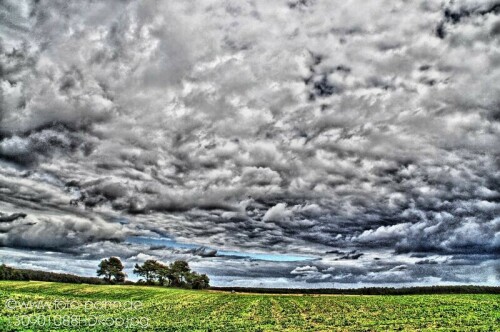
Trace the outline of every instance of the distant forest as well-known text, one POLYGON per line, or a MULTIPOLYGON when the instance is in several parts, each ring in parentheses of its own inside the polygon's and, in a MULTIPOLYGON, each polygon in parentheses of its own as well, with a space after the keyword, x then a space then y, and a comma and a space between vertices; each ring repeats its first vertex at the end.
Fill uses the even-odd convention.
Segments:
POLYGON ((346 289, 332 288, 312 288, 308 289, 288 288, 264 288, 242 287, 209 287, 212 290, 250 293, 269 294, 292 294, 319 295, 324 294, 347 295, 405 295, 428 294, 500 294, 500 287, 496 286, 484 286, 462 285, 456 286, 435 286, 413 287, 403 287, 399 288, 391 287, 375 287, 353 288, 346 289))
MULTIPOLYGON (((284 288, 262 288, 240 287, 209 287, 210 290, 233 292, 258 293, 279 294, 302 294, 306 295, 325 294, 352 295, 401 295, 424 294, 500 294, 500 287, 496 286, 477 286, 463 285, 461 286, 439 286, 417 287, 404 287, 400 288, 386 287, 375 287, 351 289, 338 289, 334 288, 308 289, 284 288)), ((0 267, 0 280, 38 281, 85 284, 105 284, 114 283, 101 278, 91 277, 85 277, 69 274, 58 273, 36 270, 12 268, 3 264, 0 267)), ((135 285, 145 285, 145 282, 139 282, 125 281, 118 284, 135 285)))
POLYGON ((49 272, 40 270, 22 269, 15 268, 2 264, 0 267, 0 280, 7 280, 30 281, 30 280, 37 281, 55 282, 70 283, 75 283, 79 284, 83 283, 88 284, 107 284, 107 282, 102 279, 95 277, 86 277, 70 274, 49 272))

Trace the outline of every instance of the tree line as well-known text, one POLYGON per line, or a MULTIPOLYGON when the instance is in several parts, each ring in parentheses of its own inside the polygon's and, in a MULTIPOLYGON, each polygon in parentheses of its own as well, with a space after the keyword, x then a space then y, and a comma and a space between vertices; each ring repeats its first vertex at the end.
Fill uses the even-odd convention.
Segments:
POLYGON ((157 284, 163 286, 184 287, 196 289, 203 289, 209 287, 209 277, 205 274, 199 274, 191 270, 187 262, 186 261, 178 260, 168 265, 155 260, 147 260, 142 265, 136 264, 133 273, 145 278, 145 280, 141 279, 139 282, 144 282, 147 284, 157 284))
POLYGON ((455 286, 442 286, 437 285, 433 286, 392 287, 374 287, 352 288, 308 288, 304 289, 296 288, 267 288, 245 287, 210 287, 211 290, 230 292, 237 292, 263 294, 290 294, 313 295, 331 294, 342 295, 407 295, 430 294, 500 294, 500 286, 494 286, 459 285, 455 286))
POLYGON ((37 281, 55 282, 70 283, 101 284, 107 283, 102 279, 94 277, 86 277, 69 274, 61 273, 57 273, 38 270, 25 269, 21 269, 15 268, 2 264, 0 267, 0 280, 7 280, 30 281, 30 280, 37 281))
POLYGON ((124 270, 124 265, 118 257, 110 257, 101 261, 98 266, 97 272, 97 276, 103 278, 77 276, 70 274, 49 272, 45 271, 13 268, 4 264, 0 265, 0 280, 41 281, 71 283, 102 284, 122 284, 153 285, 188 288, 195 289, 204 289, 209 287, 209 277, 205 274, 200 274, 191 270, 187 261, 179 260, 167 264, 154 260, 147 260, 142 265, 136 264, 133 271, 135 275, 143 277, 136 282, 126 280, 127 276, 124 270))
MULTIPOLYGON (((166 264, 156 260, 146 260, 142 265, 136 264, 134 268, 133 273, 145 279, 139 279, 138 284, 178 287, 197 289, 209 288, 209 277, 205 274, 199 274, 191 269, 186 261, 181 260, 177 260, 169 264, 166 264)), ((126 280, 126 275, 123 271, 124 267, 119 258, 115 257, 111 257, 108 259, 103 259, 100 263, 97 272, 97 276, 102 276, 106 282, 122 283, 126 280)))

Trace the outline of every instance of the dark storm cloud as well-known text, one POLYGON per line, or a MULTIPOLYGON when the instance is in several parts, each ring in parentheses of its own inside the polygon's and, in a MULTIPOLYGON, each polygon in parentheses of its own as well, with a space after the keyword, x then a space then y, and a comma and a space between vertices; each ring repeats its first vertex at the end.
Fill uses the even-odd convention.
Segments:
POLYGON ((38 218, 36 222, 27 224, 12 224, 10 230, 7 226, 0 229, 4 236, 0 236, 0 245, 8 247, 54 249, 65 251, 67 248, 77 246, 86 243, 108 240, 123 241, 123 235, 119 227, 115 225, 108 225, 100 220, 83 220, 72 217, 71 219, 67 218, 51 219, 38 218))
MULTIPOLYGON (((4 1, 1 6, 0 59, 0 204, 7 215, 23 210, 29 217, 2 224, 0 243, 4 246, 64 250, 69 245, 76 255, 91 251, 104 242, 113 255, 124 249, 130 259, 143 249, 121 243, 128 235, 168 236, 210 247, 288 254, 306 253, 322 259, 307 272, 292 263, 273 275, 305 282, 337 282, 341 280, 372 282, 422 280, 451 281, 453 272, 463 282, 473 280, 465 276, 475 257, 487 267, 480 282, 490 282, 500 250, 500 155, 498 23, 498 1, 349 2, 329 1, 250 1, 236 2, 152 1, 4 1), (383 265, 389 259, 398 263, 383 265), (415 255, 428 255, 420 260, 415 255)), ((196 251, 182 254, 210 265, 220 259, 196 251)), ((235 277, 241 278, 253 268, 244 265, 235 277)), ((229 273, 213 265, 209 267, 217 274, 229 273)))
POLYGON ((21 218, 25 218, 27 215, 24 213, 15 213, 8 215, 4 215, 0 213, 0 222, 11 222, 21 218))

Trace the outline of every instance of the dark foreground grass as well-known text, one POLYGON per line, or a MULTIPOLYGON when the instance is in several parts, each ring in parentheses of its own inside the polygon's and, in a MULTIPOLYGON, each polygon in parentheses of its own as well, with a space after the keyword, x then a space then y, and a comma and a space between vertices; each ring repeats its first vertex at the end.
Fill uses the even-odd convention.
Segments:
POLYGON ((316 295, 280 295, 246 294, 206 291, 198 291, 153 287, 129 286, 115 286, 34 282, 0 281, 0 331, 300 331, 500 331, 500 294, 411 295, 395 296, 372 295, 368 296, 316 295))

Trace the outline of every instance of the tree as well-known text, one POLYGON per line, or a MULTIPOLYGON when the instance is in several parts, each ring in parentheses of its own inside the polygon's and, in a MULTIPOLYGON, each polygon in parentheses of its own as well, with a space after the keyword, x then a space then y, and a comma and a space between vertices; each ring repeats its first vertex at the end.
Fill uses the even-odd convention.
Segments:
POLYGON ((157 267, 157 275, 158 281, 161 286, 164 286, 166 282, 169 283, 169 278, 168 278, 171 273, 170 267, 162 263, 158 262, 157 267))
POLYGON ((121 283, 125 282, 126 278, 126 273, 125 273, 122 271, 117 271, 114 275, 114 281, 117 282, 121 283))
POLYGON ((97 274, 99 276, 104 276, 104 280, 111 283, 112 277, 114 282, 125 282, 126 275, 123 271, 124 267, 121 261, 118 257, 111 257, 108 259, 103 259, 100 263, 98 267, 97 274))
POLYGON ((109 267, 109 263, 108 259, 104 259, 99 263, 98 267, 99 267, 97 271, 97 276, 104 276, 104 280, 108 282, 110 281, 111 277, 111 275, 109 267))
POLYGON ((158 279, 159 284, 163 285, 165 280, 166 274, 164 270, 168 267, 167 266, 155 260, 146 260, 142 265, 136 264, 133 273, 145 277, 146 283, 150 284, 154 284, 155 279, 158 279))
POLYGON ((190 268, 187 262, 181 260, 177 260, 169 265, 169 273, 168 277, 170 281, 170 285, 175 286, 183 286, 186 282, 186 277, 190 272, 190 268))
POLYGON ((171 269, 175 272, 183 273, 187 273, 191 270, 188 263, 186 261, 178 260, 171 263, 171 269))
POLYGON ((208 288, 209 286, 209 277, 205 274, 201 274, 201 275, 195 272, 191 272, 186 276, 187 280, 187 284, 191 287, 189 288, 197 289, 201 289, 208 288))
POLYGON ((109 263, 111 274, 114 279, 114 281, 118 282, 122 282, 125 281, 126 275, 123 271, 124 267, 121 261, 118 257, 110 257, 109 259, 109 263))

